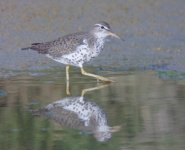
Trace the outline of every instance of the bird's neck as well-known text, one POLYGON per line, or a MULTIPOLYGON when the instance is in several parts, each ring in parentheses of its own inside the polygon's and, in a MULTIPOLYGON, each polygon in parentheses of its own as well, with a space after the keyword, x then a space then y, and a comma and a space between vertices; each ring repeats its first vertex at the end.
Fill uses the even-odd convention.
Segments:
POLYGON ((106 39, 102 37, 100 38, 99 36, 99 38, 95 36, 95 35, 91 33, 87 40, 88 42, 89 47, 97 49, 102 49, 104 45, 105 40, 106 39))
POLYGON ((94 45, 96 49, 101 49, 99 50, 103 49, 103 47, 105 42, 105 38, 96 38, 96 41, 95 39, 94 45))

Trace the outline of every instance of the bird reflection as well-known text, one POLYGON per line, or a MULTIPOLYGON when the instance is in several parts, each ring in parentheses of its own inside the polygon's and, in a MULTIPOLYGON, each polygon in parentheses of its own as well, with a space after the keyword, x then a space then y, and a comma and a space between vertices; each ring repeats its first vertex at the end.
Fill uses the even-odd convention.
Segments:
POLYGON ((105 112, 94 102, 84 97, 84 95, 87 91, 91 91, 96 89, 106 87, 104 86, 99 86, 101 87, 97 87, 83 90, 81 96, 75 97, 66 97, 62 99, 49 104, 46 106, 38 110, 34 111, 34 115, 44 116, 55 121, 63 126, 75 129, 77 129, 86 133, 90 133, 93 134, 96 139, 101 142, 109 140, 111 137, 113 132, 115 132, 119 131, 120 127, 121 126, 118 126, 110 127, 107 122, 107 118, 105 112))

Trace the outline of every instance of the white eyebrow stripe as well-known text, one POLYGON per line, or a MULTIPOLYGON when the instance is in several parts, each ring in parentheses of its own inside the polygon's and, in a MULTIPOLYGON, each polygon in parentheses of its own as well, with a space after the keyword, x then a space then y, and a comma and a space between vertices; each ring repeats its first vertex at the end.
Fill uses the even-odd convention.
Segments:
POLYGON ((101 24, 95 24, 95 26, 101 26, 101 24))
MULTIPOLYGON (((99 24, 95 24, 95 26, 104 26, 100 24, 99 24)), ((111 30, 105 26, 103 27, 107 30, 111 30)))

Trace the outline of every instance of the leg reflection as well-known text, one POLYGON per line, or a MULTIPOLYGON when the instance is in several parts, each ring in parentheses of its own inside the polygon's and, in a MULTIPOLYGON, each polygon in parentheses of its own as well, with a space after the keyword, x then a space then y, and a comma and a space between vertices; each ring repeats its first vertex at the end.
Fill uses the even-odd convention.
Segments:
MULTIPOLYGON (((81 96, 83 96, 88 92, 90 92, 96 90, 102 89, 108 86, 109 85, 111 84, 109 83, 104 83, 103 85, 99 85, 95 87, 83 89, 81 93, 81 96)), ((69 95, 70 95, 70 85, 69 80, 66 80, 66 94, 69 95)))
POLYGON ((70 95, 70 90, 69 87, 70 89, 69 84, 69 80, 66 80, 66 94, 69 95, 70 95))
POLYGON ((82 90, 81 94, 82 98, 87 92, 91 92, 92 91, 101 89, 106 87, 110 84, 108 83, 106 84, 100 85, 95 87, 84 89, 82 90))

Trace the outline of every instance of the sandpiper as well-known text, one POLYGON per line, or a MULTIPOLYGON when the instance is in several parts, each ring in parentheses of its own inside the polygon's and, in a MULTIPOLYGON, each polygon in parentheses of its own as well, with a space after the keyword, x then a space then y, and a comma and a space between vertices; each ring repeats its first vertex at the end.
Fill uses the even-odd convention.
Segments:
POLYGON ((118 38, 119 38, 119 36, 112 32, 110 26, 107 22, 100 22, 100 23, 93 24, 95 25, 87 32, 79 32, 66 35, 57 39, 53 41, 41 43, 35 43, 31 44, 31 46, 24 48, 22 48, 22 50, 26 50, 31 49, 36 51, 39 53, 44 54, 48 57, 56 61, 66 65, 66 80, 69 81, 69 66, 75 66, 80 67, 81 71, 82 74, 88 76, 93 77, 104 82, 109 82, 113 81, 104 77, 86 72, 83 68, 84 63, 89 61, 93 58, 98 56, 102 50, 105 42, 105 40, 108 36, 112 36, 118 38))

